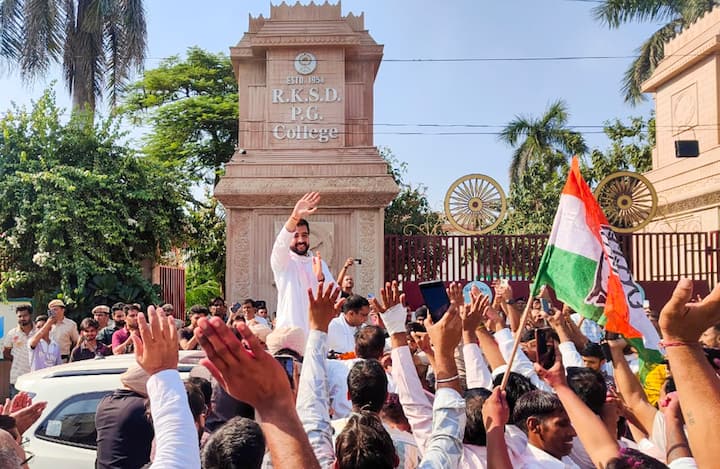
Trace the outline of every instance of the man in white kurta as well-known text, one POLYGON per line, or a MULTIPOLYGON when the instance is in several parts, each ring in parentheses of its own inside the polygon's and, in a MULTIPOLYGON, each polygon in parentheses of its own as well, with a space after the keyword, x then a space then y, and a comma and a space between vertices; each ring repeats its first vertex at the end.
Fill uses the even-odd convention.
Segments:
POLYGON ((334 283, 334 278, 326 264, 320 257, 319 252, 315 255, 309 250, 310 238, 309 226, 304 217, 314 213, 320 198, 319 194, 315 192, 306 194, 297 202, 291 215, 279 233, 274 243, 271 255, 271 264, 278 293, 276 328, 287 327, 300 327, 307 335, 309 331, 308 312, 308 288, 316 289, 319 282, 324 281, 326 286, 330 283, 334 283))

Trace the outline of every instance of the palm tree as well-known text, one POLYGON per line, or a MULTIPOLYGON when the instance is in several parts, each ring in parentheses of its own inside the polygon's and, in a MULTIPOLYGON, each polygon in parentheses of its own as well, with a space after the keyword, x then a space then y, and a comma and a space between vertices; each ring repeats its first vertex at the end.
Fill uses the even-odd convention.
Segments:
POLYGON ((532 164, 554 162, 553 164, 567 160, 572 156, 587 153, 587 147, 581 134, 566 127, 568 116, 566 105, 562 100, 558 101, 551 103, 544 115, 539 118, 516 116, 500 133, 499 140, 505 142, 515 149, 510 166, 510 180, 512 184, 517 183, 525 172, 532 164))
POLYGON ((131 70, 142 68, 146 50, 146 23, 142 0, 0 0, 0 56, 19 66, 22 77, 27 80, 43 75, 52 63, 62 63, 65 82, 72 97, 73 109, 95 111, 96 100, 102 99, 103 91, 108 91, 111 104, 115 104, 117 97, 131 70))
POLYGON ((622 89, 626 101, 634 105, 645 99, 641 91, 641 83, 649 78, 658 64, 664 58, 664 44, 720 3, 718 0, 606 0, 593 9, 594 18, 612 28, 617 28, 621 25, 633 21, 648 21, 665 23, 637 49, 638 55, 624 74, 622 89))

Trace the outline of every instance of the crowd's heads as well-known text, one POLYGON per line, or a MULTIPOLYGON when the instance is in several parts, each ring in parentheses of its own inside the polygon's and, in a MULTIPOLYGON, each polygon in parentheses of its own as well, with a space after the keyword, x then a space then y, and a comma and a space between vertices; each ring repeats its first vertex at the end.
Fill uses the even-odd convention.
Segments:
MULTIPOLYGON (((516 403, 520 397, 529 392, 537 389, 527 377, 515 372, 510 372, 507 384, 505 389, 506 397, 512 420, 513 411, 516 403)), ((500 385, 503 379, 504 372, 493 377, 493 386, 496 387, 500 385)))
POLYGON ((9 433, 18 444, 20 444, 22 439, 17 427, 17 423, 15 418, 9 415, 0 414, 0 431, 5 431, 9 433))
POLYGON ((35 319, 35 329, 42 329, 42 328, 47 321, 49 316, 45 315, 38 315, 35 319))
POLYGON ((266 346, 267 336, 272 333, 272 329, 270 329, 267 325, 258 323, 257 324, 253 324, 249 326, 251 330, 261 343, 266 346))
POLYGON ((110 317, 110 308, 106 305, 96 305, 91 311, 94 318, 98 323, 100 328, 105 327, 107 324, 110 317))
POLYGON ((260 469, 265 452, 265 439, 259 425, 253 420, 242 417, 234 417, 213 433, 203 447, 201 457, 203 469, 260 469))
POLYGON ((369 301, 364 297, 353 294, 348 297, 343 305, 342 309, 346 320, 352 327, 358 327, 366 322, 370 311, 369 301))
POLYGON ((141 306, 137 303, 128 305, 127 304, 127 309, 125 319, 125 324, 128 328, 133 329, 138 329, 138 316, 141 311, 141 306))
POLYGON ((379 412, 382 408, 386 398, 388 380, 384 369, 378 360, 372 359, 359 361, 352 366, 347 378, 348 392, 349 398, 353 405, 353 409, 364 410, 368 410, 374 412, 379 412))
POLYGON ((607 394, 607 386, 604 378, 601 373, 590 368, 574 367, 570 367, 566 369, 567 375, 567 382, 569 386, 580 398, 595 414, 600 415, 602 408, 605 403, 607 394))
POLYGON ((411 433, 411 428, 400 402, 398 394, 388 392, 386 398, 385 402, 380 412, 380 414, 382 421, 401 431, 411 433))
POLYGON ((369 359, 375 359, 379 360, 383 355, 385 344, 385 333, 383 329, 377 326, 367 326, 360 329, 355 333, 355 353, 358 358, 369 359))
POLYGON ((352 290, 354 286, 354 280, 352 276, 346 274, 343 278, 343 279, 341 287, 342 289, 348 291, 352 291, 352 290))
POLYGON ((668 466, 657 460, 637 450, 630 448, 621 448, 618 457, 614 458, 607 462, 606 469, 634 469, 638 468, 649 469, 666 469, 668 466))
POLYGON ((199 304, 194 304, 190 309, 188 313, 188 317, 190 321, 191 326, 197 324, 197 320, 202 317, 206 317, 210 315, 208 308, 203 305, 199 304))
POLYGON ((257 312, 257 309, 255 305, 255 301, 249 298, 244 300, 241 306, 242 313, 245 317, 246 321, 254 318, 257 312))
POLYGON ((712 326, 703 332, 699 340, 701 344, 705 347, 710 348, 720 349, 720 323, 712 326))
POLYGON ((297 223, 295 232, 289 246, 290 250, 297 254, 302 256, 306 255, 309 249, 309 238, 310 234, 309 223, 304 219, 300 219, 297 223))
POLYGON ((114 303, 111 308, 111 317, 115 323, 115 327, 119 328, 123 328, 125 324, 126 316, 126 308, 124 303, 114 303))
POLYGON ((392 439, 383 426, 379 418, 375 413, 366 411, 352 413, 343 431, 337 437, 335 447, 337 469, 392 469, 398 466, 399 460, 392 439))
POLYGON ((601 371, 601 367, 605 364, 606 360, 602 348, 602 346, 594 342, 588 342, 580 352, 583 362, 586 367, 595 371, 601 371))
POLYGON ((415 312, 415 318, 416 322, 421 323, 427 318, 428 314, 428 308, 425 306, 420 306, 415 312))
POLYGON ((266 337, 266 343, 268 350, 272 355, 276 355, 280 353, 288 353, 298 357, 302 357, 306 340, 305 332, 300 327, 282 327, 276 329, 266 337))
POLYGON ((224 319, 226 312, 227 308, 225 302, 225 300, 221 297, 214 297, 210 304, 209 313, 214 316, 220 317, 224 319))
POLYGON ((486 435, 482 413, 482 407, 485 401, 492 393, 485 388, 472 388, 465 391, 466 413, 466 424, 463 441, 464 444, 470 444, 480 446, 486 446, 486 435))
POLYGON ((534 390, 525 394, 518 399, 513 410, 513 423, 527 434, 529 443, 543 450, 556 458, 560 459, 571 452, 573 439, 576 435, 568 416, 557 396, 550 393, 538 390, 534 390))
POLYGON ((145 397, 148 395, 147 388, 147 382, 150 376, 144 370, 143 368, 138 365, 132 365, 124 373, 120 375, 120 380, 124 388, 128 389, 145 397))
POLYGON ((188 402, 198 435, 198 442, 201 439, 205 424, 205 419, 207 414, 208 408, 204 394, 202 390, 192 382, 186 382, 185 386, 188 402))

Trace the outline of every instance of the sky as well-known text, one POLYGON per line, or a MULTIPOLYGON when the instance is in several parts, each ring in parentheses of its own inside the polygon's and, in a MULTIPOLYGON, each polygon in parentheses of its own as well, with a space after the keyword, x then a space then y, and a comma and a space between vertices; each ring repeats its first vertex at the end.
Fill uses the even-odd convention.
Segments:
MULTIPOLYGON (((660 26, 656 24, 629 24, 612 31, 592 18, 591 10, 598 2, 591 0, 444 0, 342 0, 343 14, 365 12, 365 26, 376 41, 384 46, 384 57, 375 82, 375 145, 389 147, 399 160, 407 162, 406 182, 425 185, 432 208, 441 210, 446 191, 454 180, 469 173, 481 173, 495 178, 508 193, 508 168, 513 149, 498 141, 497 132, 517 115, 540 116, 551 102, 562 98, 568 105, 571 126, 588 126, 582 129, 590 148, 605 148, 608 143, 600 128, 608 120, 650 115, 652 99, 636 108, 624 103, 620 89, 622 76, 638 46, 660 26), (517 60, 523 57, 615 57, 597 60, 517 60), (410 61, 406 59, 489 59, 504 60, 410 61)), ((248 14, 270 16, 269 0, 145 0, 149 48, 145 68, 155 68, 163 57, 183 54, 190 45, 229 55, 229 47, 237 43, 248 28, 248 14)), ((7 69, 0 77, 0 112, 5 112, 13 102, 27 106, 54 81, 60 106, 70 108, 70 99, 61 80, 60 67, 54 67, 46 77, 24 85, 15 71, 7 69)))

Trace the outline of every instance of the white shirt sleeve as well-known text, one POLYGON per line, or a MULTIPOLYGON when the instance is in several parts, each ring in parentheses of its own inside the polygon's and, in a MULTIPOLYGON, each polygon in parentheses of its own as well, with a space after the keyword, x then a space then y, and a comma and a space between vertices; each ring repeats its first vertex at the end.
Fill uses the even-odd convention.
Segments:
POLYGON ((284 271, 290 259, 290 253, 289 249, 294 233, 290 232, 283 226, 277 236, 272 248, 270 261, 273 272, 277 274, 278 273, 284 271))
POLYGON ((432 432, 433 406, 426 396, 418 375, 408 345, 392 349, 391 356, 393 365, 392 374, 396 384, 400 402, 410 425, 419 450, 423 454, 430 439, 432 432))
POLYGON ((578 352, 573 342, 564 342, 559 344, 559 348, 562 358, 562 363, 566 370, 569 367, 585 367, 582 357, 578 352))
MULTIPOLYGON (((551 387, 546 383, 540 379, 535 371, 533 363, 529 359, 522 350, 518 348, 511 370, 526 377, 539 389, 544 391, 553 392, 551 387)), ((514 343, 514 337, 510 329, 506 328, 495 333, 494 336, 502 355, 506 362, 509 361, 514 343)), ((492 372, 493 376, 504 373, 507 368, 507 364, 499 367, 492 372)))
POLYGON ((484 388, 492 391, 492 376, 489 369, 482 352, 477 343, 472 343, 463 345, 463 354, 465 359, 467 388, 484 388))
POLYGON ((154 427, 156 451, 154 461, 150 467, 160 469, 200 469, 200 463, 199 442, 196 427, 190 409, 185 388, 177 370, 163 370, 153 375, 148 379, 147 387, 154 427))
POLYGON ((681 458, 677 458, 667 465, 671 469, 695 469, 698 467, 694 458, 692 457, 685 457, 681 458))

